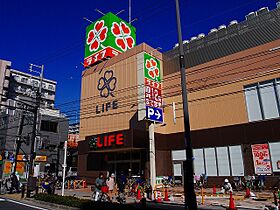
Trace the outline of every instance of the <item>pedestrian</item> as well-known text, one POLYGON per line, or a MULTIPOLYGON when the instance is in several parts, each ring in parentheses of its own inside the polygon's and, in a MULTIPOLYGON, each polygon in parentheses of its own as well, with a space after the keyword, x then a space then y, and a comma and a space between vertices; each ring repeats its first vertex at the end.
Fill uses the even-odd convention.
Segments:
POLYGON ((115 183, 116 185, 115 179, 115 175, 113 172, 110 177, 108 177, 107 181, 106 179, 106 184, 108 187, 108 194, 111 200, 112 200, 113 193, 115 189, 115 183))
POLYGON ((222 194, 227 193, 233 192, 232 186, 231 185, 228 179, 226 179, 225 178, 224 183, 221 189, 221 193, 224 193, 222 194))
POLYGON ((12 173, 10 177, 11 179, 11 184, 10 193, 12 193, 14 189, 15 189, 18 194, 19 192, 19 181, 16 175, 14 174, 16 173, 12 173))
POLYGON ((100 173, 98 177, 95 181, 95 195, 94 200, 97 201, 98 201, 98 197, 101 192, 102 185, 103 187, 104 185, 104 177, 103 173, 100 173))
POLYGON ((259 186, 260 190, 264 190, 265 184, 265 176, 266 175, 263 174, 259 175, 258 180, 259 178, 259 186))
POLYGON ((124 191, 124 190, 126 183, 126 177, 122 171, 120 175, 117 179, 117 185, 120 193, 123 193, 124 191))

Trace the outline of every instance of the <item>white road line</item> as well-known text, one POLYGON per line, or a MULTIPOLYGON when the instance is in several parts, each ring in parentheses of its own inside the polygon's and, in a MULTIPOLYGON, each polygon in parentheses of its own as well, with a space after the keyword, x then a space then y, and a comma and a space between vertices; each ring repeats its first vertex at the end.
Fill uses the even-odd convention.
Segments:
POLYGON ((5 201, 5 199, 0 198, 0 201, 5 201))
POLYGON ((40 210, 50 210, 48 209, 39 207, 30 205, 28 204, 22 203, 14 200, 6 199, 6 201, 18 204, 28 207, 40 210))

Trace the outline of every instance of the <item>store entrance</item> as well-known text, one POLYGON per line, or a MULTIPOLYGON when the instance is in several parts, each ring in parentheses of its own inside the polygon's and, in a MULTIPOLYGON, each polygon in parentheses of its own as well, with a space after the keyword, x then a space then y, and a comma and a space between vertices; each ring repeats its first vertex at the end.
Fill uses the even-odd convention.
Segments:
POLYGON ((127 176, 131 175, 132 176, 138 176, 143 175, 144 171, 144 169, 141 163, 141 159, 143 155, 141 155, 141 151, 126 151, 124 152, 120 152, 112 153, 108 155, 108 168, 110 173, 116 173, 114 174, 119 175, 122 173, 126 175, 127 176))

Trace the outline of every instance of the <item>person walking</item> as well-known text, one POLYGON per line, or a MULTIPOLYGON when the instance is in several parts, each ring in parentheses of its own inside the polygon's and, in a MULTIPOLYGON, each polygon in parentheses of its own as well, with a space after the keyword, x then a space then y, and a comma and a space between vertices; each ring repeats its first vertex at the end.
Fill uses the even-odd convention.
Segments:
POLYGON ((98 201, 99 194, 101 193, 101 189, 103 185, 104 187, 104 177, 103 173, 100 173, 98 177, 95 181, 95 194, 94 201, 98 201))
POLYGON ((108 194, 111 200, 112 200, 113 195, 115 188, 115 183, 116 185, 115 179, 115 175, 113 172, 110 177, 108 177, 106 181, 106 185, 108 186, 108 194))

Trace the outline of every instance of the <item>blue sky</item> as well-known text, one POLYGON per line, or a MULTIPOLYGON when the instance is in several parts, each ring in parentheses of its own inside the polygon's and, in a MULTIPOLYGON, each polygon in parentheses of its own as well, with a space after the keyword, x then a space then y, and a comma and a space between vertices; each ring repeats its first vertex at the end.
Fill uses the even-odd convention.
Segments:
MULTIPOLYGON (((56 103, 57 105, 75 100, 79 100, 80 93, 82 65, 84 50, 85 29, 88 24, 82 17, 86 17, 94 21, 102 16, 94 10, 97 8, 105 13, 110 11, 116 13, 123 9, 127 10, 119 15, 123 19, 128 20, 128 0, 82 0, 78 1, 70 0, 0 0, 0 59, 11 60, 13 68, 27 72, 29 63, 41 64, 45 64, 45 77, 49 79, 57 80, 58 84, 57 88, 56 103)), ((201 33, 207 34, 210 29, 223 24, 227 25, 232 20, 242 21, 249 12, 258 10, 262 7, 266 6, 272 9, 276 7, 276 0, 229 0, 225 1, 217 0, 206 1, 188 0, 180 0, 183 37, 183 39, 188 39, 201 33)), ((132 0, 132 18, 139 18, 132 24, 136 27, 137 33, 137 44, 145 42, 155 48, 160 46, 164 52, 172 48, 177 41, 177 34, 175 10, 175 0, 132 0)))

